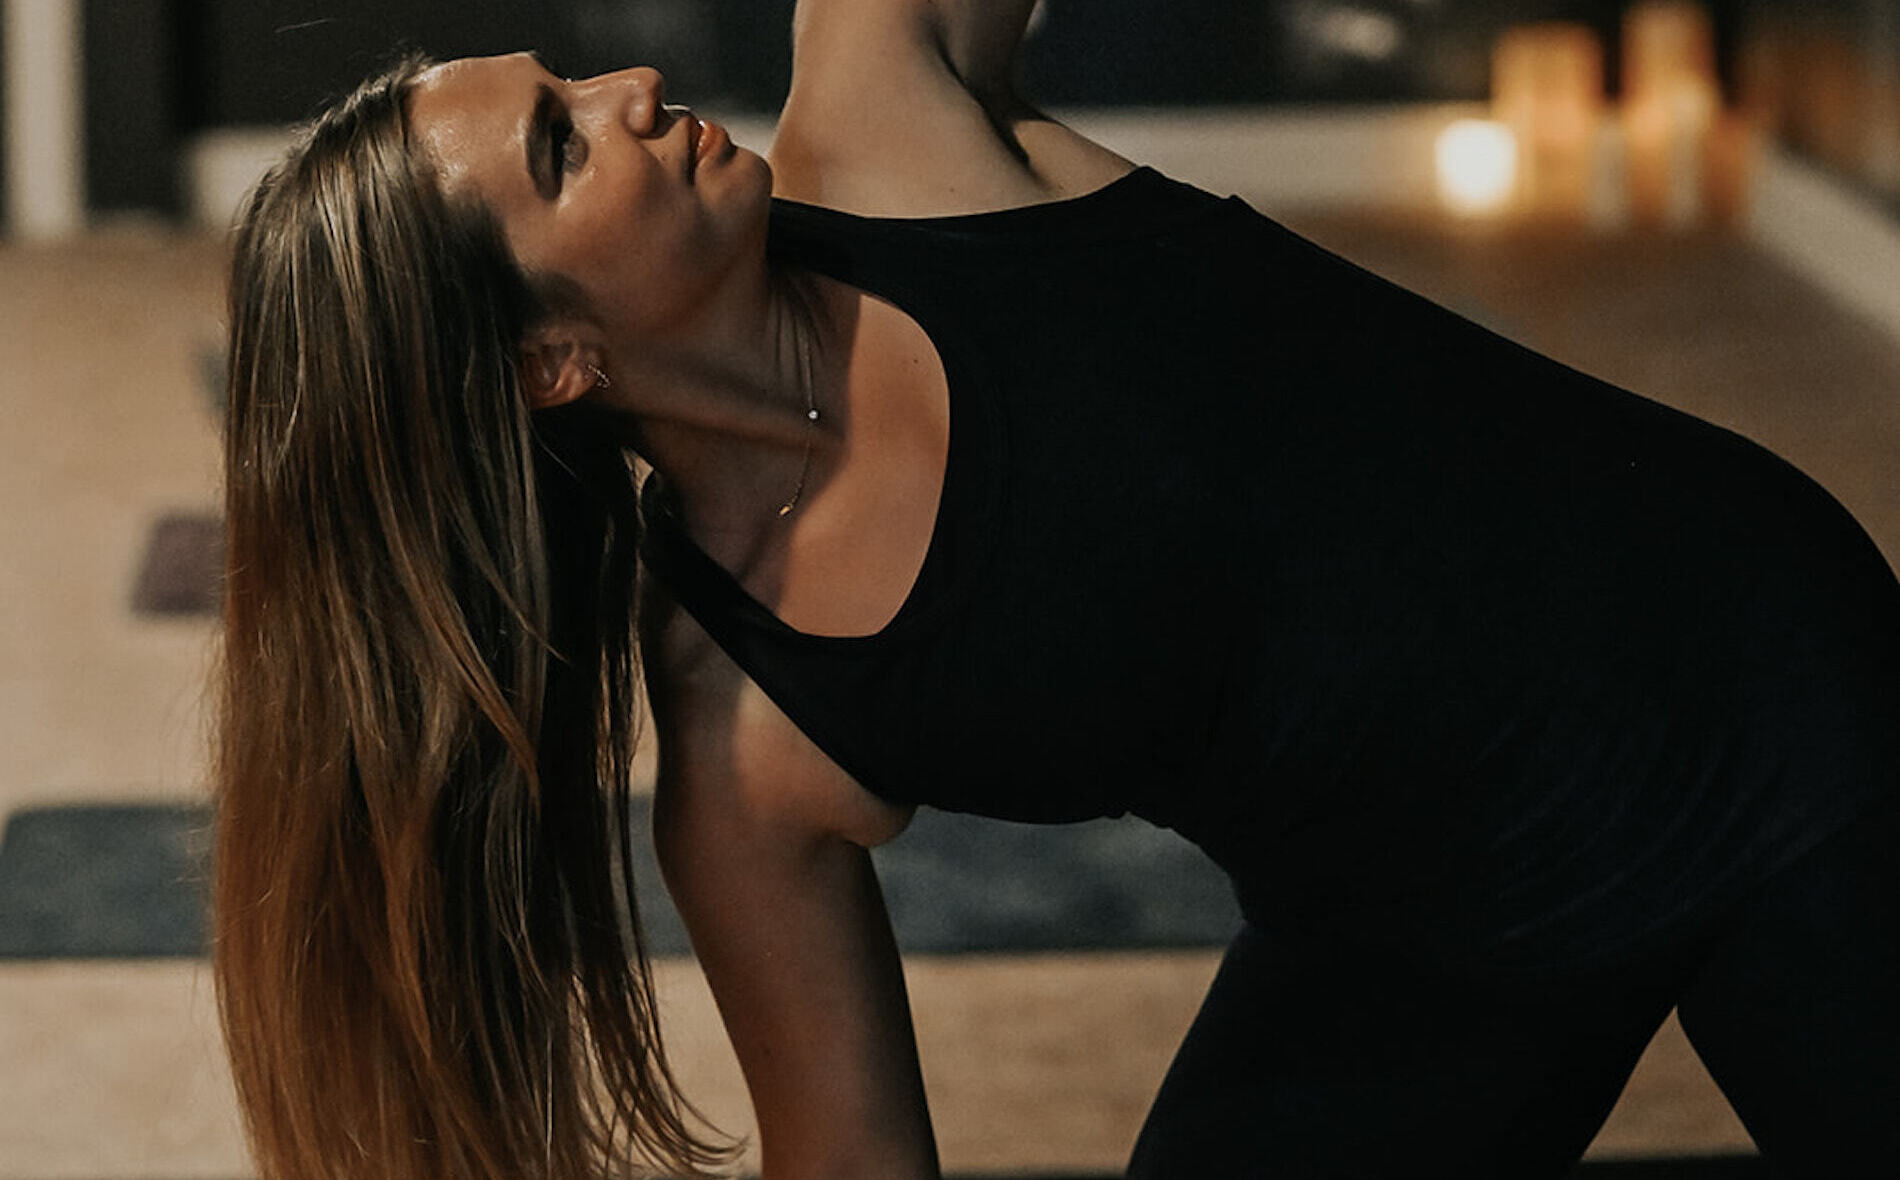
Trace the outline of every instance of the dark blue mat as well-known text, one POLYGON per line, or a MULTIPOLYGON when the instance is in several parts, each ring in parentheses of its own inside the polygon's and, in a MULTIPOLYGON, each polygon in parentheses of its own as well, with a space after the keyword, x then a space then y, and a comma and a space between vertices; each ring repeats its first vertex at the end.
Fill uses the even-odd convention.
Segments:
MULTIPOLYGON (((1724 1157, 1615 1161, 1594 1161, 1582 1164, 1573 1173, 1577 1180, 1766 1180, 1774 1174, 1759 1156, 1724 1157)), ((1118 1180, 1110 1174, 1082 1175, 1011 1174, 1007 1180, 1118 1180)), ((981 1176, 954 1172, 948 1180, 1006 1180, 1003 1176, 981 1176)), ((1393 1180, 1406 1180, 1407 1174, 1399 1174, 1393 1180)), ((1420 1174, 1434 1174, 1422 1169, 1420 1174)))
MULTIPOLYGON (((924 811, 904 836, 875 854, 901 947, 916 953, 1005 952, 1142 949, 1223 945, 1238 925, 1237 910, 1222 875, 1183 840, 1137 821, 1104 821, 1059 827, 1032 827, 924 811)), ((0 959, 148 958, 200 955, 205 945, 204 896, 209 812, 201 807, 161 806, 64 806, 14 812, 0 837, 0 959)), ((656 955, 687 954, 684 930, 666 897, 645 838, 635 868, 642 914, 656 955)))
POLYGON ((1240 925, 1238 908, 1226 879, 1197 849, 1173 834, 1136 820, 1100 821, 1057 827, 1017 824, 922 810, 903 836, 873 853, 900 945, 913 952, 1145 949, 1225 946, 1240 925))
POLYGON ((1581 1180, 1768 1180, 1776 1174, 1766 1161, 1757 1156, 1721 1156, 1701 1158, 1599 1161, 1582 1164, 1574 1174, 1581 1180))
POLYGON ((0 959, 95 958, 138 958, 197 955, 204 946, 204 839, 207 816, 201 809, 159 805, 114 805, 20 810, 10 816, 0 837, 0 959))
MULTIPOLYGON (((1573 1174, 1579 1180, 1766 1180, 1774 1174, 1760 1158, 1743 1156, 1727 1157, 1617 1161, 1594 1161, 1580 1165, 1573 1174)), ((1033 1175, 1011 1174, 1007 1180, 1118 1180, 1110 1174, 1084 1175, 1033 1175)), ((1002 1176, 983 1176, 955 1173, 948 1180, 1006 1180, 1002 1176)), ((1406 1180, 1403 1175, 1393 1180, 1406 1180)))
POLYGON ((151 616, 194 617, 216 615, 220 605, 224 555, 221 517, 208 513, 168 513, 153 522, 130 599, 136 614, 151 616))

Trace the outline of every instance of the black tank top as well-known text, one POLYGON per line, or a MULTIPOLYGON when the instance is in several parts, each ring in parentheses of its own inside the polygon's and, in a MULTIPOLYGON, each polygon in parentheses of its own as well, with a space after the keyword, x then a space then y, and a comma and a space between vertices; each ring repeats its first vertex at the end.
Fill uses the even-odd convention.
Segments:
POLYGON ((941 505, 919 579, 889 626, 869 637, 813 637, 787 628, 691 542, 656 485, 645 494, 647 568, 802 730, 866 788, 889 800, 1050 823, 1131 812, 1184 833, 1231 873, 1249 920, 1294 935, 1446 965, 1525 969, 1598 959, 1668 930, 1813 845, 1900 778, 1900 587, 1861 529, 1817 486, 1749 442, 1540 358, 1322 251, 1247 208, 1141 169, 1090 196, 1020 209, 947 218, 875 219, 777 201, 770 226, 773 254, 882 297, 914 317, 937 347, 948 378, 952 429, 941 505))

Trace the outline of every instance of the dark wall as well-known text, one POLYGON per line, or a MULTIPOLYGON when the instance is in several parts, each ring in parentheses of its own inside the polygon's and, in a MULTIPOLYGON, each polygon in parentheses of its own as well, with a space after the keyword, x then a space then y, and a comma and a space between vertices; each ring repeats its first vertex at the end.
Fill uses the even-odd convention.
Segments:
MULTIPOLYGON (((186 126, 280 122, 299 119, 376 68, 400 45, 450 57, 534 46, 564 71, 582 75, 639 61, 660 66, 678 97, 729 109, 775 110, 789 80, 789 26, 793 0, 495 0, 447 5, 411 0, 172 0, 179 13, 183 67, 189 83, 182 119, 186 126)), ((1585 20, 1610 33, 1624 5, 1615 0, 1109 0, 1047 0, 1044 17, 1024 53, 1024 79, 1037 99, 1054 104, 1094 105, 1480 97, 1487 88, 1489 45, 1506 23, 1550 17, 1585 20)), ((1717 10, 1735 8, 1741 0, 1716 0, 1717 10)))
POLYGON ((781 98, 789 73, 788 33, 793 0, 467 0, 452 5, 419 0, 176 0, 181 15, 181 61, 190 81, 184 120, 187 127, 279 123, 301 120, 406 49, 443 58, 537 48, 557 70, 581 76, 639 62, 659 65, 674 90, 697 101, 766 108, 781 98))
POLYGON ((180 128, 177 105, 180 82, 169 38, 171 0, 87 0, 82 9, 84 51, 86 188, 90 207, 98 213, 131 210, 172 211, 177 205, 177 145, 180 128))
POLYGON ((189 127, 285 123, 305 118, 407 47, 431 49, 446 56, 496 52, 536 42, 538 32, 550 22, 552 10, 568 7, 557 0, 480 0, 451 4, 428 4, 413 0, 178 0, 180 55, 188 90, 182 121, 189 127))
MULTIPOLYGON (((662 68, 676 97, 718 110, 775 110, 789 81, 789 26, 794 0, 134 0, 86 0, 88 55, 88 175, 97 208, 171 208, 177 144, 207 127, 288 123, 308 116, 406 48, 445 57, 536 47, 561 71, 579 76, 642 61, 662 68)), ((1225 104, 1481 98, 1488 90, 1490 45, 1509 23, 1554 18, 1584 21, 1604 34, 1614 82, 1616 31, 1625 0, 1050 0, 1023 54, 1025 86, 1037 100, 1055 105, 1225 104)), ((1890 0, 1707 0, 1728 48, 1749 13, 1851 14, 1890 0)))
MULTIPOLYGON (((281 122, 302 118, 407 46, 445 57, 535 46, 562 70, 581 75, 639 61, 666 71, 674 94, 727 109, 774 110, 788 84, 791 0, 484 0, 448 5, 417 0, 128 0, 175 10, 184 127, 281 122)), ((1025 82, 1040 101, 1073 105, 1480 98, 1488 88, 1489 46, 1507 24, 1538 19, 1578 19, 1599 29, 1613 49, 1623 0, 1073 0, 1046 0, 1045 14, 1024 53, 1025 82)), ((1707 0, 1726 36, 1750 0, 1707 0)))
POLYGON ((1233 0, 1048 0, 1045 25, 1025 52, 1025 77, 1040 100, 1056 104, 1248 103, 1270 101, 1372 101, 1411 98, 1475 98, 1487 90, 1489 44, 1505 23, 1562 16, 1613 27, 1619 6, 1614 0, 1449 0, 1435 5, 1406 0, 1267 0, 1250 3, 1233 0))
MULTIPOLYGON (((9 166, 7 154, 7 120, 3 117, 5 103, 4 90, 0 88, 0 228, 10 224, 11 212, 8 197, 7 170, 9 166)), ((6 38, 4 21, 0 21, 0 61, 4 61, 6 38)))

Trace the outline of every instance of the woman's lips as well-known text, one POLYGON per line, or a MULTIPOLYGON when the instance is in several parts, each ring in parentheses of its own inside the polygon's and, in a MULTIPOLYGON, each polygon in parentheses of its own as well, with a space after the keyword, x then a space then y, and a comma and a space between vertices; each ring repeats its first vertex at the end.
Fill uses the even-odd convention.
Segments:
POLYGON ((694 142, 693 164, 695 171, 703 161, 715 157, 730 141, 725 129, 715 122, 695 118, 696 131, 694 142))

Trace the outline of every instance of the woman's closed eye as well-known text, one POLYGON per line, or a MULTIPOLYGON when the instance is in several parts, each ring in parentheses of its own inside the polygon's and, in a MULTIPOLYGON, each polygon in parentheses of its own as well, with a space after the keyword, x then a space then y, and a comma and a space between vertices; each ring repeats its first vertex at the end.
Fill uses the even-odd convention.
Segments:
POLYGON ((557 192, 563 175, 577 173, 585 163, 587 156, 586 140, 577 132, 570 119, 563 115, 552 121, 549 134, 551 163, 550 173, 554 180, 557 192))
POLYGON ((579 171, 587 159, 587 140, 574 126, 570 110, 553 87, 543 84, 538 87, 528 126, 525 164, 537 192, 542 199, 551 201, 559 196, 565 176, 579 171))

